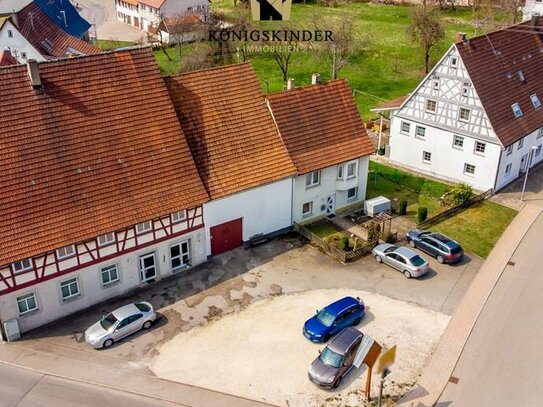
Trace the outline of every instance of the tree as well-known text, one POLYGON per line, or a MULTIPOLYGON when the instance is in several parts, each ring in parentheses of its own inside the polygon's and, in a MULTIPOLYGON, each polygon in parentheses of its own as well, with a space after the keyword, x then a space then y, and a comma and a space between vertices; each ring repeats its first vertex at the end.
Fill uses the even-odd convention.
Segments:
MULTIPOLYGON (((282 78, 285 83, 288 77, 288 72, 291 60, 293 55, 297 50, 299 41, 289 36, 283 41, 278 41, 280 42, 272 41, 267 43, 270 47, 270 49, 273 53, 273 57, 280 69, 282 74, 282 78)), ((296 31, 289 27, 283 26, 278 29, 286 33, 292 31, 296 31)))
POLYGON ((411 23, 407 29, 407 33, 413 42, 417 43, 423 48, 425 55, 425 72, 428 73, 430 68, 430 52, 444 37, 444 29, 435 9, 428 6, 424 3, 423 5, 412 8, 410 15, 411 19, 411 23))

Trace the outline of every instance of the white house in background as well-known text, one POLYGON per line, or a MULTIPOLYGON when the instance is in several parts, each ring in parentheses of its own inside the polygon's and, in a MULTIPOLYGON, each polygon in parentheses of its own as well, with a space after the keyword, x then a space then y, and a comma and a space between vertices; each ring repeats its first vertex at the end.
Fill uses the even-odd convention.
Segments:
POLYGON ((155 33, 159 26, 162 20, 176 18, 191 15, 197 15, 203 20, 207 19, 209 0, 115 0, 117 15, 118 20, 139 28, 147 32, 155 33))
POLYGON ((292 218, 295 223, 320 216, 334 214, 337 209, 365 200, 369 160, 369 155, 373 153, 374 149, 365 129, 358 111, 348 83, 344 80, 337 80, 321 84, 318 75, 313 75, 312 85, 304 88, 294 88, 291 81, 288 90, 268 96, 269 106, 287 150, 296 167, 297 175, 294 180, 292 218))
POLYGON ((526 171, 530 161, 532 166, 543 158, 541 152, 543 141, 543 113, 540 105, 543 94, 543 55, 541 43, 542 36, 537 27, 543 23, 543 18, 536 17, 531 21, 471 39, 461 35, 427 76, 391 116, 390 160, 400 165, 450 181, 467 183, 480 190, 501 189, 526 171))
POLYGON ((203 205, 209 198, 200 179, 151 49, 146 48, 37 63, 0 68, 0 110, 2 114, 2 135, 6 141, 0 147, 0 199, 2 206, 0 245, 0 327, 7 323, 18 325, 22 332, 173 274, 179 273, 206 260, 203 205))
POLYGON ((165 79, 180 122, 194 158, 201 178, 211 198, 204 206, 204 216, 208 255, 216 255, 238 247, 258 235, 272 235, 290 228, 292 224, 291 213, 292 182, 295 168, 286 150, 268 109, 258 80, 250 63, 243 63, 193 72, 165 79))
POLYGON ((198 16, 194 15, 171 18, 166 18, 161 21, 158 28, 159 33, 158 37, 163 44, 179 44, 196 41, 200 40, 203 37, 205 30, 204 24, 198 16))
POLYGON ((529 20, 534 16, 543 16, 543 0, 526 0, 523 9, 523 21, 525 21, 529 20))

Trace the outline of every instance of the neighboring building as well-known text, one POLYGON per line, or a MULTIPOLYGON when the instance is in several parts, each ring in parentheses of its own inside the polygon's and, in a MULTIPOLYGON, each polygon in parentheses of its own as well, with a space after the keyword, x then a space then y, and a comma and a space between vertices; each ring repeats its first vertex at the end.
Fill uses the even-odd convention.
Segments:
POLYGON ((2 135, 0 169, 0 229, 6 232, 0 236, 0 324, 16 318, 22 332, 206 261, 204 224, 202 206, 209 198, 201 181, 151 49, 147 48, 110 53, 0 68, 0 110, 2 114, 2 135))
POLYGON ((160 42, 164 44, 179 44, 201 40, 205 28, 203 23, 198 16, 194 15, 187 16, 172 18, 166 18, 160 22, 158 29, 159 33, 158 37, 160 42))
POLYGON ((16 65, 18 62, 11 54, 10 50, 3 50, 5 51, 0 50, 0 66, 16 65))
POLYGON ((541 107, 543 95, 543 36, 539 28, 543 23, 543 17, 535 18, 531 21, 471 39, 460 36, 443 57, 391 118, 390 159, 397 164, 450 181, 467 183, 480 190, 501 189, 527 170, 529 162, 533 165, 543 158, 541 152, 543 141, 543 117, 541 107))
POLYGON ((115 0, 118 20, 134 26, 148 32, 155 33, 160 24, 163 20, 189 16, 194 15, 198 16, 205 21, 208 14, 208 0, 115 0))
POLYGON ((529 20, 534 16, 543 16, 543 0, 526 0, 523 9, 523 20, 525 21, 529 20))
POLYGON ((60 0, 34 0, 34 2, 49 18, 53 22, 66 33, 76 38, 88 40, 88 31, 91 26, 78 12, 71 2, 72 1, 60 0))
POLYGON ((207 255, 216 255, 242 245, 256 235, 269 235, 290 228, 292 224, 291 213, 292 181, 295 170, 267 107, 265 99, 253 68, 249 63, 209 69, 166 78, 166 83, 202 180, 212 200, 204 205, 204 216, 208 246, 207 255))
POLYGON ((337 209, 365 200, 369 160, 369 155, 373 153, 374 149, 365 129, 348 83, 344 80, 337 80, 326 83, 319 83, 318 76, 313 76, 313 85, 303 88, 291 89, 268 96, 269 105, 290 156, 296 167, 297 175, 294 180, 292 218, 294 223, 320 216, 334 214, 337 209))
POLYGON ((0 17, 0 49, 10 50, 11 54, 21 64, 31 59, 42 61, 70 56, 95 54, 101 51, 89 43, 69 34, 52 21, 41 9, 36 2, 32 2, 21 10, 8 16, 0 17))

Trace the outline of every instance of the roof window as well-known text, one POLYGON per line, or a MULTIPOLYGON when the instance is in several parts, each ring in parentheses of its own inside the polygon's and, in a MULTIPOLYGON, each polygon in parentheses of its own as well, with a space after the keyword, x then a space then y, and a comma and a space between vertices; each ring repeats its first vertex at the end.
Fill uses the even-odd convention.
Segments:
POLYGON ((539 109, 541 107, 541 103, 537 95, 535 94, 534 94, 530 96, 531 101, 534 107, 534 108, 539 109))
POLYGON ((519 104, 517 103, 515 103, 511 105, 511 107, 516 118, 520 118, 523 114, 519 104))

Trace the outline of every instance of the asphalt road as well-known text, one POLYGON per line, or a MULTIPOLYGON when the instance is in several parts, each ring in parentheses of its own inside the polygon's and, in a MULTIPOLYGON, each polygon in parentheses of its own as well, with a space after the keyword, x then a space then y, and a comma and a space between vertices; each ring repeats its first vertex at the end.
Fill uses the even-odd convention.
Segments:
POLYGON ((7 365, 0 363, 0 407, 38 407, 42 406, 83 407, 105 406, 128 407, 178 406, 180 405, 122 392, 98 386, 95 386, 38 373, 24 369, 7 365))
POLYGON ((541 292, 543 285, 543 274, 541 266, 541 236, 543 232, 543 215, 540 215, 520 244, 496 285, 477 321, 452 375, 459 383, 449 382, 435 407, 540 407, 543 402, 543 375, 540 370, 543 359, 543 296, 541 292))

